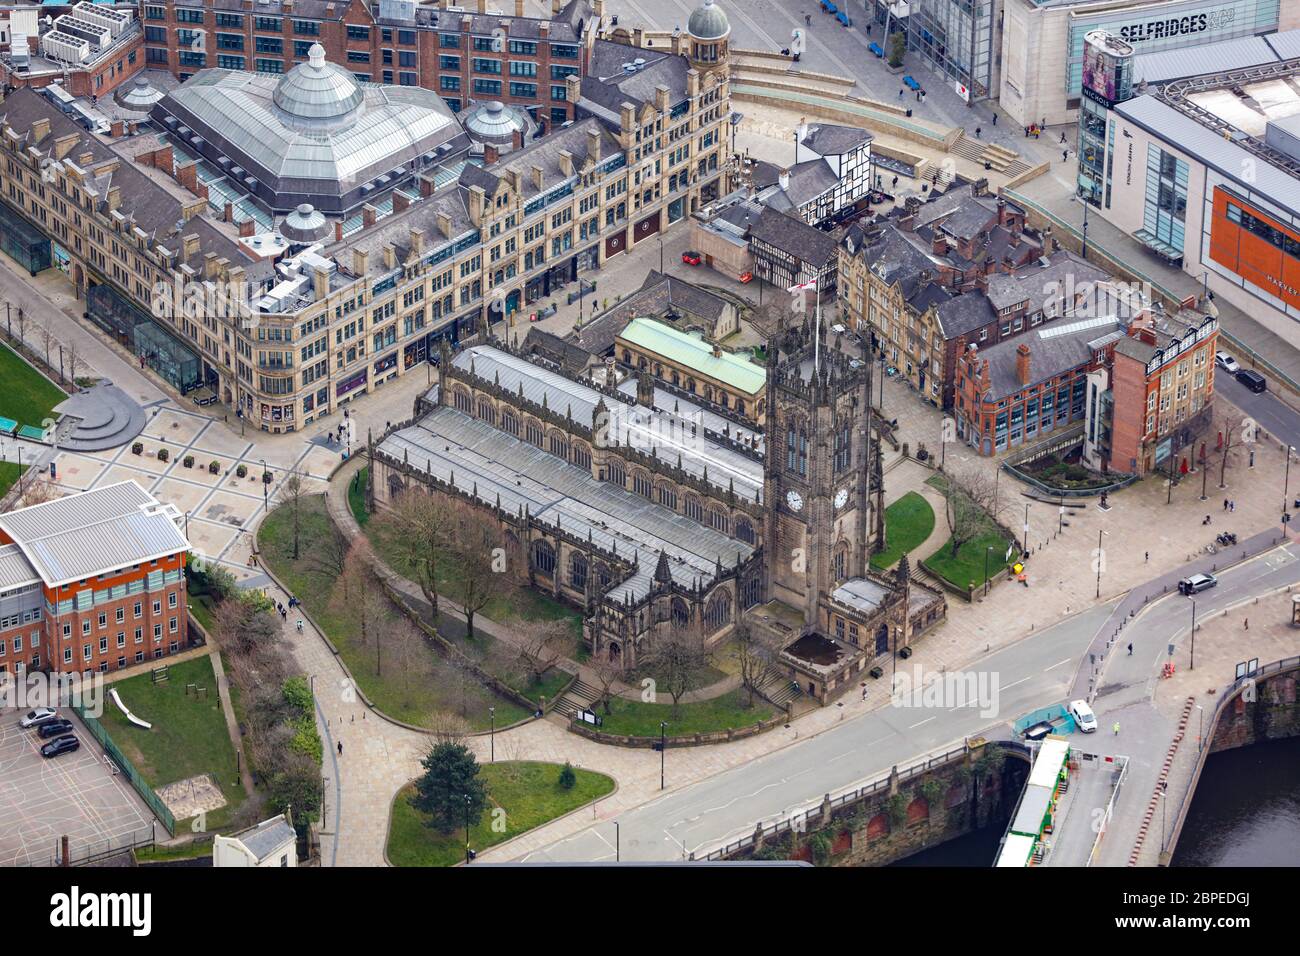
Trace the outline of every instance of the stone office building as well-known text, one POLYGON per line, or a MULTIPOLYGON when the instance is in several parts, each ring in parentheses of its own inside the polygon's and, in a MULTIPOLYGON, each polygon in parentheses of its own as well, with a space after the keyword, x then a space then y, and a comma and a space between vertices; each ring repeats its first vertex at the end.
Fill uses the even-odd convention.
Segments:
MULTIPOLYGON (((67 257, 69 277, 89 300, 91 318, 160 370, 180 392, 204 384, 253 423, 271 432, 292 431, 431 358, 443 337, 455 343, 484 334, 507 336, 501 321, 660 231, 716 196, 728 162, 723 125, 730 112, 725 43, 683 34, 672 52, 643 50, 594 39, 590 51, 596 64, 644 61, 633 69, 612 71, 606 79, 566 77, 566 96, 579 110, 578 120, 484 167, 456 153, 413 176, 401 150, 391 155, 407 179, 367 178, 370 199, 348 220, 328 217, 308 201, 269 230, 270 214, 233 221, 234 203, 209 190, 182 129, 161 134, 143 124, 117 123, 112 138, 89 134, 38 93, 22 90, 5 100, 0 192, 7 209, 57 244, 67 257), (247 306, 231 310, 158 310, 153 292, 159 287, 246 288, 247 306)), ((290 128, 308 111, 335 119, 345 139, 353 111, 364 114, 372 90, 329 61, 303 64, 280 80, 312 97, 270 95, 274 114, 290 128)), ((321 200, 347 205, 337 186, 321 200)))

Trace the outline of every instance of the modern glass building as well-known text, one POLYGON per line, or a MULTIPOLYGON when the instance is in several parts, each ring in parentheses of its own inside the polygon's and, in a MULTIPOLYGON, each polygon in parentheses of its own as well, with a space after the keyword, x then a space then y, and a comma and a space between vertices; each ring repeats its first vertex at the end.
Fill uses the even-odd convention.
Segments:
POLYGON ((995 50, 996 0, 913 0, 909 3, 890 2, 886 0, 868 0, 867 7, 876 23, 886 27, 889 34, 903 28, 907 33, 909 50, 920 54, 932 68, 952 81, 959 94, 971 99, 981 99, 990 96, 996 57, 995 50))
POLYGON ((1132 46, 1112 34, 1099 30, 1089 33, 1086 39, 1078 128, 1078 163, 1077 192, 1080 197, 1094 206, 1109 205, 1114 128, 1108 124, 1107 114, 1114 104, 1131 98, 1134 60, 1132 46))
POLYGON ((34 276, 51 265, 51 241, 37 229, 8 207, 0 204, 0 249, 19 263, 34 276))

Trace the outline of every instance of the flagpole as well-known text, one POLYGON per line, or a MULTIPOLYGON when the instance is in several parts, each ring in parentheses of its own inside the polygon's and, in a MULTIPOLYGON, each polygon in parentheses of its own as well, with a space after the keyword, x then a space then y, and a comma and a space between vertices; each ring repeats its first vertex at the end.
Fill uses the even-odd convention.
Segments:
POLYGON ((819 375, 820 320, 819 274, 814 277, 813 285, 816 302, 815 309, 815 355, 814 370, 815 376, 819 375))

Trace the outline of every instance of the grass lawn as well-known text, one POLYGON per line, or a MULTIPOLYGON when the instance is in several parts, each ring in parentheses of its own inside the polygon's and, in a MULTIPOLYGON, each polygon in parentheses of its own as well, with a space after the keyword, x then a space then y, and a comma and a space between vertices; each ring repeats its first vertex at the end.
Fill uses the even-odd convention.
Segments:
POLYGON ((0 497, 4 496, 17 481, 20 475, 27 470, 29 466, 24 464, 21 469, 16 462, 0 461, 0 497))
POLYGON ((193 859, 201 857, 211 856, 213 852, 213 841, 209 838, 170 846, 158 845, 138 848, 135 852, 137 860, 143 863, 154 863, 193 859))
POLYGON ((222 826, 231 813, 246 797, 238 779, 236 759, 218 700, 216 682, 210 661, 207 656, 169 665, 169 680, 155 685, 147 673, 113 684, 126 708, 138 717, 153 724, 149 731, 130 723, 111 700, 106 698, 101 723, 126 757, 131 761, 154 789, 200 774, 209 773, 226 798, 228 806, 207 817, 209 828, 222 826), (206 701, 185 693, 186 685, 193 683, 208 689, 206 701))
POLYGON ((409 659, 396 660, 396 649, 389 645, 387 666, 382 663, 383 647, 378 648, 381 660, 377 670, 374 639, 363 645, 357 601, 344 599, 338 587, 336 572, 314 557, 309 543, 327 536, 329 521, 322 496, 304 497, 301 516, 301 542, 307 542, 296 562, 292 557, 292 520, 287 507, 277 507, 263 520, 258 536, 264 562, 302 602, 339 651, 361 689, 376 707, 395 719, 424 726, 434 712, 457 713, 475 730, 486 730, 490 727, 489 707, 495 707, 497 728, 528 717, 530 713, 511 701, 498 696, 469 675, 461 673, 423 643, 409 659))
POLYGON ((904 552, 910 554, 930 536, 935 526, 935 515, 932 508, 921 494, 910 492, 886 508, 885 512, 887 548, 872 556, 870 562, 873 569, 884 570, 895 564, 904 552))
MULTIPOLYGON (((581 614, 575 609, 525 586, 516 585, 499 595, 493 597, 480 613, 495 622, 504 623, 513 618, 528 620, 542 620, 563 619, 570 621, 575 637, 580 637, 582 632, 581 614)), ((393 541, 391 532, 379 520, 372 524, 363 525, 367 537, 376 551, 388 565, 400 574, 413 578, 410 568, 393 541)), ((460 604, 463 591, 460 570, 449 561, 440 562, 437 574, 439 591, 460 604)))
POLYGON ((756 695, 753 707, 745 707, 749 693, 741 688, 707 701, 680 704, 679 717, 673 718, 671 700, 665 693, 659 695, 663 703, 650 704, 616 697, 611 700, 611 714, 605 715, 598 709, 604 720, 599 731, 629 736, 656 737, 660 736, 660 721, 667 721, 667 736, 712 732, 744 727, 774 716, 774 709, 764 700, 756 695))
POLYGON ((987 567, 990 578, 1001 572, 1009 565, 1004 556, 1010 541, 1001 533, 996 531, 988 531, 961 546, 956 557, 952 556, 950 543, 946 542, 937 552, 924 562, 927 568, 965 591, 970 586, 982 586, 984 582, 985 558, 986 547, 991 549, 988 554, 987 567))
MULTIPOLYGON (((557 784, 562 765, 530 761, 513 761, 482 765, 479 776, 488 790, 490 807, 470 830, 470 847, 479 852, 550 821, 613 791, 614 779, 600 773, 574 768, 577 783, 568 791, 557 784), (505 810, 505 832, 493 832, 492 809, 498 807, 505 810)), ((410 806, 409 799, 416 791, 410 783, 400 791, 393 803, 387 849, 390 862, 399 867, 432 866, 451 866, 465 859, 465 836, 463 828, 445 835, 425 826, 425 816, 410 806)))
POLYGON ((21 425, 40 426, 45 419, 51 417, 53 408, 67 398, 66 394, 42 375, 37 372, 20 357, 5 345, 0 345, 0 382, 4 382, 4 388, 0 390, 0 416, 16 420, 21 425))
POLYGON ((212 597, 208 594, 189 591, 189 610, 191 615, 210 636, 214 632, 213 624, 214 606, 212 597))
POLYGON ((358 477, 348 484, 348 502, 351 512, 361 528, 365 529, 371 517, 366 508, 365 495, 365 490, 368 477, 368 468, 362 468, 358 473, 358 477))

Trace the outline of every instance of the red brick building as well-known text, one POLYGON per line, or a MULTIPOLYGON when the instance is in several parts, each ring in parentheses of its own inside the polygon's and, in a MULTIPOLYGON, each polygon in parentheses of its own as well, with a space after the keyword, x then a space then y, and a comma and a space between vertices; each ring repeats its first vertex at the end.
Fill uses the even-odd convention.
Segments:
POLYGON ((162 504, 133 481, 127 481, 0 515, 0 671, 16 675, 35 670, 69 673, 106 672, 176 653, 186 645, 187 619, 184 567, 189 545, 179 526, 180 517, 174 506, 162 504))
POLYGON ((525 18, 523 0, 501 0, 500 7, 514 6, 514 16, 488 13, 488 0, 470 0, 454 10, 445 3, 419 5, 410 0, 176 0, 146 0, 141 4, 147 68, 168 70, 181 81, 208 67, 279 74, 307 60, 311 44, 321 43, 330 62, 343 64, 364 82, 418 86, 438 92, 456 112, 475 102, 499 101, 525 109, 547 130, 575 118, 564 81, 568 75, 586 75, 585 35, 594 35, 593 8, 603 6, 603 0, 552 0, 551 19, 525 18))
POLYGON ((1126 338, 1114 344, 1109 363, 1092 374, 1085 437, 1085 460, 1094 470, 1146 474, 1157 468, 1184 475, 1194 466, 1198 437, 1206 434, 1211 421, 1218 328, 1215 318, 1188 310, 1172 317, 1147 315, 1134 322, 1126 338))
POLYGON ((0 85, 13 89, 42 89, 57 82, 71 97, 105 97, 145 67, 143 31, 134 4, 106 4, 70 1, 66 6, 13 6, 0 11, 0 85), (26 38, 22 49, 14 49, 14 36, 26 38))

